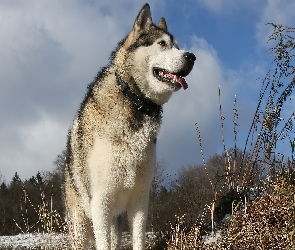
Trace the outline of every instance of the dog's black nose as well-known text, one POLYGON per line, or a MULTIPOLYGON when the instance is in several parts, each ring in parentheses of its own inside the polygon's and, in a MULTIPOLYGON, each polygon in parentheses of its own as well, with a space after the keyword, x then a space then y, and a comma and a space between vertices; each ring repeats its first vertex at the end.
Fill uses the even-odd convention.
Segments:
POLYGON ((194 54, 189 52, 185 52, 184 54, 184 58, 188 61, 186 62, 193 63, 196 59, 196 58, 194 54))

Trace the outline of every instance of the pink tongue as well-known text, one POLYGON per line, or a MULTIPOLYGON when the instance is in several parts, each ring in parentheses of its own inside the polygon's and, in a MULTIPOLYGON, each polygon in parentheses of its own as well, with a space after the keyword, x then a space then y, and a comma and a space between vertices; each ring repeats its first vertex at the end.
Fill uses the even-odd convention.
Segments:
POLYGON ((181 85, 184 90, 185 90, 189 87, 188 86, 186 82, 185 79, 177 76, 176 78, 178 83, 181 85))
POLYGON ((175 79, 175 81, 181 85, 184 90, 185 90, 189 87, 188 86, 184 78, 180 77, 169 72, 167 74, 171 77, 169 78, 175 79))

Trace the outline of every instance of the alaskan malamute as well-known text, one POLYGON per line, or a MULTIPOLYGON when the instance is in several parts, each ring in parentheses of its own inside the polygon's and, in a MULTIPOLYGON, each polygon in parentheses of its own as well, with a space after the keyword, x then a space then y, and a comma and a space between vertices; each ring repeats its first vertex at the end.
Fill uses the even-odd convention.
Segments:
POLYGON ((162 115, 162 105, 169 100, 172 93, 180 89, 188 87, 184 77, 188 75, 192 69, 196 58, 194 54, 178 49, 177 42, 169 32, 164 18, 159 21, 158 25, 153 24, 149 5, 145 4, 137 16, 132 31, 119 44, 117 48, 112 54, 110 64, 102 69, 94 80, 88 87, 87 93, 76 115, 68 136, 67 154, 65 174, 65 200, 67 212, 69 229, 72 240, 73 248, 78 249, 94 248, 107 250, 120 248, 121 232, 120 214, 126 210, 132 232, 133 249, 140 250, 145 249, 145 229, 148 210, 149 190, 153 176, 156 159, 156 141, 162 115))

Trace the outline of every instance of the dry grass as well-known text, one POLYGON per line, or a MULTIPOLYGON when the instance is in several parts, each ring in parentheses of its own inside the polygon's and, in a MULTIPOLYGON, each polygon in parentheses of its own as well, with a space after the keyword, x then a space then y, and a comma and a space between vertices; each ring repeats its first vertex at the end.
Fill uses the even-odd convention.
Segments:
POLYGON ((18 222, 13 219, 17 228, 24 234, 27 233, 40 231, 44 233, 54 233, 59 232, 66 233, 67 229, 66 228, 66 223, 62 217, 57 211, 53 209, 52 196, 51 196, 50 203, 46 201, 45 193, 42 190, 40 194, 41 198, 39 204, 35 205, 32 202, 24 187, 23 188, 23 202, 20 207, 21 213, 22 221, 18 222), (38 219, 33 223, 28 221, 30 220, 28 210, 30 209, 35 212, 35 214, 38 219))
POLYGON ((247 206, 246 214, 243 209, 234 214, 227 227, 224 232, 222 240, 218 245, 223 249, 294 249, 294 243, 293 235, 295 231, 295 195, 295 186, 289 183, 284 179, 280 179, 270 185, 270 193, 256 199, 247 206))
POLYGON ((178 231, 174 232, 173 236, 168 245, 169 250, 204 249, 287 249, 295 249, 295 241, 294 237, 295 231, 295 185, 282 177, 268 185, 268 190, 266 194, 248 203, 246 209, 242 206, 232 215, 226 224, 221 230, 221 236, 216 242, 205 244, 201 234, 200 226, 191 228, 190 231, 184 228, 181 221, 175 227, 178 231))

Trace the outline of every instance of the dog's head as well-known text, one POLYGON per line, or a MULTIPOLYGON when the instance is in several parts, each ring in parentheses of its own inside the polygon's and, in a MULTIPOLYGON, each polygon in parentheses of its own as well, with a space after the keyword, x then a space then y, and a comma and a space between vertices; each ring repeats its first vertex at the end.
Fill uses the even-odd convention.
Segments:
POLYGON ((149 5, 145 4, 139 13, 136 19, 132 30, 123 42, 121 54, 120 63, 124 64, 123 71, 125 77, 134 82, 143 94, 157 104, 162 104, 167 102, 172 93, 182 88, 186 89, 188 86, 184 78, 189 74, 193 67, 195 59, 195 55, 183 50, 179 50, 177 42, 174 38, 168 31, 165 19, 163 17, 157 25, 153 24, 149 5))

